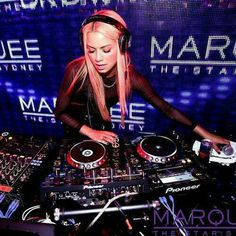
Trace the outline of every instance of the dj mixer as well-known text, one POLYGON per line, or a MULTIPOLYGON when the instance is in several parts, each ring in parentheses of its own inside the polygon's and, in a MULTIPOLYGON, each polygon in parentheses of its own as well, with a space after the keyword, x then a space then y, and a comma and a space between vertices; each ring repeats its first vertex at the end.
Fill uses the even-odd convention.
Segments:
POLYGON ((17 199, 22 200, 22 198, 28 194, 32 193, 32 189, 29 190, 30 186, 38 186, 36 180, 40 180, 39 176, 42 178, 47 163, 52 149, 55 144, 52 140, 47 140, 42 138, 32 137, 34 136, 29 137, 20 135, 12 134, 8 132, 3 132, 0 136, 0 193, 5 196, 5 203, 13 199, 17 199))

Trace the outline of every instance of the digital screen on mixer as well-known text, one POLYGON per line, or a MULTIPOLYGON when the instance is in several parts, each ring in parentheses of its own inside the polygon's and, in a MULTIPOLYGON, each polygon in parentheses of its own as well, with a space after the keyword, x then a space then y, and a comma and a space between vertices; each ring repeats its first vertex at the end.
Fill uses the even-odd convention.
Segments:
MULTIPOLYGON (((61 121, 55 119, 53 112, 59 87, 63 78, 64 70, 68 62, 83 55, 78 35, 81 24, 85 18, 98 9, 112 9, 117 11, 125 20, 132 35, 132 44, 129 50, 134 65, 150 82, 155 90, 167 101, 182 111, 192 119, 198 122, 210 130, 216 130, 220 133, 224 131, 235 132, 236 108, 235 80, 236 74, 236 26, 236 10, 212 5, 207 6, 201 1, 120 1, 34 1, 15 0, 11 1, 3 0, 0 4, 0 19, 1 23, 0 28, 1 35, 0 42, 0 130, 14 132, 21 134, 29 134, 51 136, 63 136, 61 121)), ((113 129, 118 131, 151 132, 163 133, 173 128, 181 127, 157 111, 136 93, 134 93, 128 105, 128 113, 124 128, 120 124, 120 114, 118 105, 111 109, 113 129)))
POLYGON ((195 179, 196 181, 196 178, 192 176, 192 174, 187 171, 184 172, 178 175, 178 173, 173 176, 159 176, 160 179, 162 183, 166 184, 167 183, 172 183, 180 181, 189 181, 195 179))

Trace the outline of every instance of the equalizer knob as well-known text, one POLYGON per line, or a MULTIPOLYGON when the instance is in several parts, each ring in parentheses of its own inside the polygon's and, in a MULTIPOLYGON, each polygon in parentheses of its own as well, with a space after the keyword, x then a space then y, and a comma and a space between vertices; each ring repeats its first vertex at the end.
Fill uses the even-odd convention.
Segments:
POLYGON ((17 166, 17 162, 15 161, 13 161, 12 166, 15 167, 17 166))
POLYGON ((17 147, 15 150, 16 152, 20 154, 22 152, 21 148, 17 147))
POLYGON ((0 164, 3 162, 4 154, 5 153, 0 152, 0 164))
POLYGON ((5 180, 6 178, 4 173, 2 173, 1 176, 1 180, 5 180))
POLYGON ((1 168, 3 171, 6 167, 6 164, 4 159, 3 162, 1 164, 1 168))

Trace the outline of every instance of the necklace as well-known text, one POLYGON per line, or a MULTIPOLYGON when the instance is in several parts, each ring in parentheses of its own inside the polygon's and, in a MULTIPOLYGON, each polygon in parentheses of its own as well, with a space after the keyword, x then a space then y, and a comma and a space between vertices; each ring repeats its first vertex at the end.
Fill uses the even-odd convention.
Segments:
POLYGON ((104 87, 108 88, 112 88, 116 83, 116 78, 115 81, 110 85, 105 84, 103 80, 103 83, 104 87))

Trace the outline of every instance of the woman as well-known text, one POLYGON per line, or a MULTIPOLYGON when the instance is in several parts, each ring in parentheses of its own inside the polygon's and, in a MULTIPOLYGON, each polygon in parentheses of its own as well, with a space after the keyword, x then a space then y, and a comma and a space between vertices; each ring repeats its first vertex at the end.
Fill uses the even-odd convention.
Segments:
POLYGON ((161 98, 151 87, 145 78, 137 72, 131 63, 127 50, 130 40, 130 36, 125 21, 116 12, 109 10, 102 10, 97 12, 84 21, 81 28, 81 40, 85 55, 69 63, 66 69, 64 78, 58 95, 55 113, 56 117, 60 119, 65 126, 66 133, 72 136, 78 136, 78 134, 86 136, 93 140, 108 143, 112 143, 116 140, 117 135, 111 131, 111 118, 109 112, 109 108, 119 102, 121 109, 121 121, 123 125, 127 111, 126 102, 132 90, 136 90, 152 105, 163 112, 169 117, 181 123, 190 128, 197 134, 204 138, 209 139, 213 142, 213 146, 216 151, 220 151, 216 144, 229 144, 228 140, 209 132, 189 119, 183 114, 161 98))

